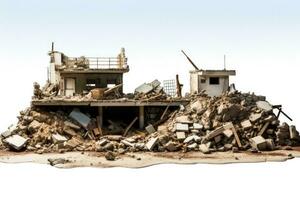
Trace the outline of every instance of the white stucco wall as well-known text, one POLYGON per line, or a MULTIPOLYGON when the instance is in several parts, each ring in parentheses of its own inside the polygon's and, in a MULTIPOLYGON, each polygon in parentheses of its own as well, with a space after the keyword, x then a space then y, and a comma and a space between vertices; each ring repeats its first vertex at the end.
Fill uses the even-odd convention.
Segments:
POLYGON ((206 90, 206 93, 210 96, 220 96, 223 92, 227 90, 229 86, 229 76, 203 76, 196 72, 192 72, 191 74, 190 72, 190 93, 197 93, 203 90, 206 90), (220 84, 216 85, 209 84, 209 78, 212 77, 219 77, 219 83, 220 84), (201 83, 201 79, 205 79, 206 80, 205 83, 201 83))

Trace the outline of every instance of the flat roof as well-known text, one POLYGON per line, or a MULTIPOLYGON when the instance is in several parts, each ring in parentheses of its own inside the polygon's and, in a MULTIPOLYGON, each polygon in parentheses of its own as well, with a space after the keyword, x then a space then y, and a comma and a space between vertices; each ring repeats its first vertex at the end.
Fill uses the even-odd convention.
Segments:
POLYGON ((179 106, 183 104, 184 105, 188 104, 190 102, 187 100, 163 100, 155 101, 135 100, 81 100, 61 99, 57 99, 53 100, 49 99, 42 99, 40 100, 33 100, 32 99, 31 104, 35 106, 86 106, 97 107, 102 106, 111 107, 115 107, 136 106, 179 106))
POLYGON ((202 70, 193 70, 189 72, 192 73, 196 73, 203 76, 232 76, 236 75, 236 71, 234 70, 224 70, 226 69, 220 70, 204 70, 200 69, 202 70))
POLYGON ((80 74, 95 74, 100 73, 98 74, 107 73, 125 73, 129 71, 129 68, 101 68, 95 69, 89 68, 87 69, 66 69, 60 70, 58 71, 62 74, 75 74, 73 73, 80 74))

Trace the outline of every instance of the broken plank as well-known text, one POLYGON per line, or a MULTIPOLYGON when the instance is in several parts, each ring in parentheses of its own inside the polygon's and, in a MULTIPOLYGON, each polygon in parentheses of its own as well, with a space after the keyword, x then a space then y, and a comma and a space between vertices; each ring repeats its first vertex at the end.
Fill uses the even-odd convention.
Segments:
POLYGON ((128 125, 124 132, 124 136, 126 136, 128 132, 133 125, 138 119, 138 117, 135 117, 133 121, 128 125))
POLYGON ((165 109, 162 115, 161 116, 160 120, 162 120, 165 116, 169 108, 169 104, 165 109))

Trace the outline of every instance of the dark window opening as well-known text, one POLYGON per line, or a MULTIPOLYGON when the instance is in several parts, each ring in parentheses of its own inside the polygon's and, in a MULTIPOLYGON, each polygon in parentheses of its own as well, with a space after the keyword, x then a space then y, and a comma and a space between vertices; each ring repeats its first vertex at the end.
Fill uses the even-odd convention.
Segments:
POLYGON ((209 84, 212 85, 219 85, 219 77, 210 77, 209 80, 209 84))
POLYGON ((99 88, 100 86, 100 79, 87 79, 86 82, 86 89, 89 90, 96 88, 99 88))
POLYGON ((201 78, 201 83, 206 83, 206 79, 205 78, 201 78))

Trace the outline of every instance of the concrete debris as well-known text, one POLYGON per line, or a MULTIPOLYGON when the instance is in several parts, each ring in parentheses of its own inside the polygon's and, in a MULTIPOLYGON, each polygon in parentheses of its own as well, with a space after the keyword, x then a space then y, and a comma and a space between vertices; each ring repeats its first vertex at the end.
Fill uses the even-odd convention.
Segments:
POLYGON ((242 125, 243 129, 246 129, 244 130, 251 128, 252 126, 251 122, 249 121, 251 120, 245 120, 241 122, 241 127, 242 125))
POLYGON ((178 147, 177 143, 172 141, 169 141, 166 145, 165 143, 165 148, 169 151, 171 152, 176 151, 177 151, 178 147))
POLYGON ((155 129, 153 126, 154 125, 149 124, 151 125, 149 125, 144 129, 150 134, 151 134, 157 131, 155 129))
POLYGON ((48 159, 49 164, 52 166, 58 165, 61 164, 69 163, 70 161, 66 159, 62 158, 60 158, 50 159, 52 158, 48 159))
POLYGON ((189 131, 189 125, 187 124, 180 123, 176 123, 176 131, 180 131, 187 132, 189 131))
POLYGON ((249 140, 251 145, 253 148, 258 150, 261 151, 267 150, 268 144, 267 146, 267 141, 261 136, 258 136, 254 137, 249 140))
POLYGON ((4 140, 3 142, 7 144, 11 147, 16 150, 20 150, 25 147, 26 143, 27 143, 27 139, 26 139, 23 137, 19 135, 13 135, 5 139, 4 140))
POLYGON ((186 137, 186 133, 184 132, 176 132, 176 136, 178 140, 182 141, 185 140, 186 137))
POLYGON ((199 145, 199 149, 202 153, 206 154, 210 153, 210 150, 207 144, 201 144, 199 145))
POLYGON ((258 108, 267 112, 269 112, 273 110, 272 105, 266 101, 257 101, 256 104, 258 108))
POLYGON ((14 133, 8 130, 6 131, 2 133, 1 132, 1 136, 2 138, 6 138, 12 135, 14 133))
POLYGON ((109 151, 105 153, 105 156, 106 160, 113 161, 116 159, 116 155, 111 151, 109 151))
POLYGON ((155 146, 156 146, 158 142, 158 138, 157 137, 155 138, 151 138, 146 144, 146 148, 150 151, 152 151, 155 146))
POLYGON ((53 143, 56 143, 54 144, 58 143, 62 143, 68 140, 67 138, 59 134, 53 134, 52 137, 53 143))
POLYGON ((76 121, 83 127, 86 129, 88 129, 89 123, 90 125, 91 119, 89 117, 78 110, 76 109, 75 109, 70 113, 69 117, 76 121))
POLYGON ((80 130, 80 126, 78 126, 75 124, 69 121, 65 121, 64 124, 66 126, 75 130, 80 130))
MULTIPOLYGON (((287 146, 293 147, 300 145, 300 136, 295 126, 280 122, 273 112, 273 107, 261 96, 235 91, 233 92, 226 92, 220 96, 210 97, 203 93, 194 94, 187 96, 190 103, 184 105, 184 109, 170 107, 161 109, 153 108, 145 109, 145 120, 149 125, 143 130, 138 129, 135 125, 138 118, 122 120, 102 119, 102 125, 97 112, 91 112, 87 109, 81 112, 73 107, 67 107, 62 110, 57 110, 40 107, 32 107, 21 112, 17 125, 1 134, 0 149, 6 149, 10 148, 16 150, 33 151, 37 153, 77 151, 93 151, 104 152, 109 160, 114 160, 118 154, 129 152, 144 151, 162 152, 187 151, 199 151, 205 153, 220 151, 231 151, 235 152, 253 149, 260 151, 282 149, 287 146)), ((151 99, 158 100, 165 97, 158 81, 154 81, 141 86, 130 99, 142 101, 151 99), (150 92, 146 91, 146 87, 151 88, 150 92)), ((116 95, 113 90, 104 90, 109 92, 105 98, 111 95, 116 95)), ((44 94, 39 94, 44 98, 44 94)))

